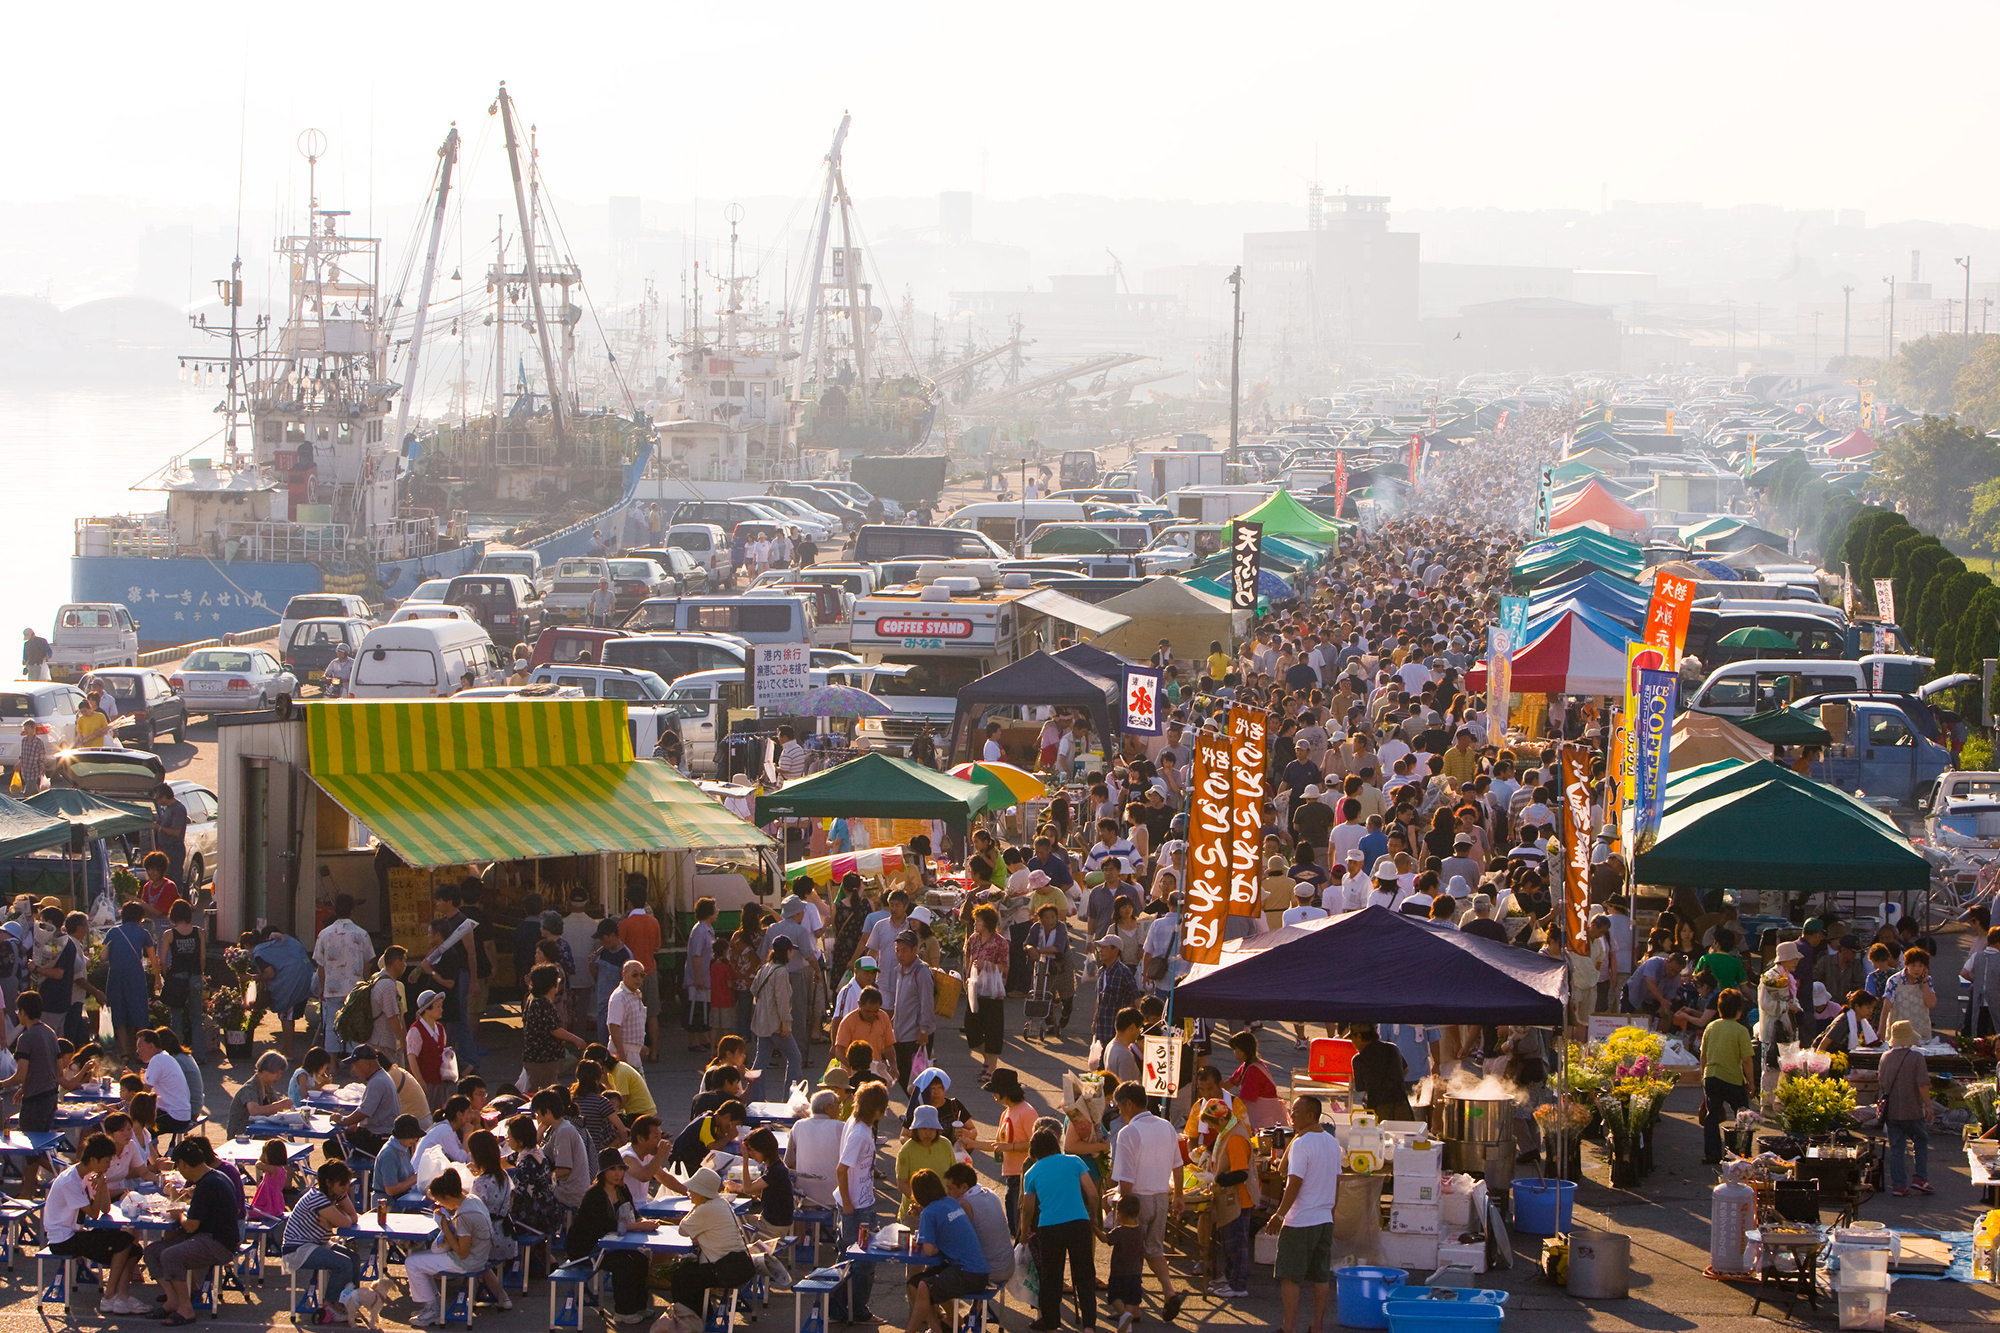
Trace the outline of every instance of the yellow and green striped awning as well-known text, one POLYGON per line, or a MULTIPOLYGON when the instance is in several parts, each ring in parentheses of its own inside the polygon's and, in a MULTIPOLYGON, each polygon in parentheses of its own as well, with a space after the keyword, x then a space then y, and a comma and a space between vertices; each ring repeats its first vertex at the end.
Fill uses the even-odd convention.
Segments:
POLYGON ((326 792, 414 867, 596 853, 768 846, 771 839, 706 796, 696 784, 661 763, 634 758, 622 700, 343 701, 306 708, 311 775, 326 792))

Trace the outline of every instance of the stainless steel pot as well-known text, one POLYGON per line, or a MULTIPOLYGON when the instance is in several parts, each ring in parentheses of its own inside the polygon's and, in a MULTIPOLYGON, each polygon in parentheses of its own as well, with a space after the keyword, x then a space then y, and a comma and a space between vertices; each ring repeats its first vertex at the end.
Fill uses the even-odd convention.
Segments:
POLYGON ((1512 1143, 1515 1102, 1510 1098, 1486 1099, 1466 1099, 1447 1094, 1439 1104, 1436 1132, 1443 1140, 1485 1145, 1512 1143))

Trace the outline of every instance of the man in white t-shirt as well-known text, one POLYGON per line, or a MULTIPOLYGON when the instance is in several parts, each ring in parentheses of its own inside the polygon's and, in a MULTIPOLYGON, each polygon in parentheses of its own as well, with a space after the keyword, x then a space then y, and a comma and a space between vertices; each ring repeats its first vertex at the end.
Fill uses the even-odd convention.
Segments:
POLYGON ((131 1231, 86 1227, 84 1217, 103 1214, 112 1200, 106 1174, 115 1152, 111 1139, 100 1133, 85 1138, 77 1163, 64 1170, 54 1179, 43 1202, 43 1223, 49 1253, 66 1258, 83 1258, 108 1266, 100 1296, 99 1311, 103 1316, 151 1314, 151 1306, 128 1296, 128 1287, 141 1252, 131 1231))
POLYGON ((835 1207, 836 1170, 848 1122, 836 1118, 840 1100, 840 1092, 828 1086, 812 1096, 810 1117, 795 1122, 791 1129, 787 1150, 787 1163, 793 1174, 794 1187, 798 1196, 820 1207, 835 1207))
POLYGON ((135 1040, 135 1050, 145 1065, 144 1078, 146 1086, 156 1094, 156 1124, 161 1131, 174 1132, 186 1129, 192 1118, 191 1092, 184 1072, 174 1057, 152 1043, 149 1030, 141 1029, 135 1040))
POLYGON ((1301 1282, 1314 1284, 1312 1328, 1324 1328, 1330 1294, 1330 1276, 1333 1242, 1333 1215, 1343 1155, 1336 1137, 1321 1125, 1321 1103, 1315 1096, 1300 1096, 1291 1103, 1291 1123, 1296 1135, 1286 1154, 1286 1183, 1283 1195, 1265 1230, 1278 1236, 1277 1275, 1281 1282, 1281 1329, 1288 1333, 1296 1326, 1301 1282))
POLYGON ((1301 904, 1285 910, 1281 917, 1281 926, 1289 926, 1308 921, 1326 918, 1329 914, 1324 908, 1308 904, 1301 904))

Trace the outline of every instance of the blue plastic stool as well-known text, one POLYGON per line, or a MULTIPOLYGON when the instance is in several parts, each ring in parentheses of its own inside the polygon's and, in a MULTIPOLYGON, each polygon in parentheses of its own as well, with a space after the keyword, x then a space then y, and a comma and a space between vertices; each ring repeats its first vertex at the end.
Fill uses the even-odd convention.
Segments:
POLYGON ((550 1273, 549 1328, 552 1332, 563 1329, 581 1329, 583 1308, 599 1306, 605 1277, 586 1259, 566 1264, 550 1273))

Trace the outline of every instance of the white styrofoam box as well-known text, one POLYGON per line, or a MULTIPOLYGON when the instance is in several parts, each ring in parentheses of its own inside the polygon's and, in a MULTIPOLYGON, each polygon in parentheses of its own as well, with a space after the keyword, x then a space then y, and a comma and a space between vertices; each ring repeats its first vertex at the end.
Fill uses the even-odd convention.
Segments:
POLYGON ((1418 1204, 1436 1206, 1445 1198, 1441 1180, 1421 1177, 1413 1178, 1398 1174, 1393 1177, 1395 1204, 1418 1204))
POLYGON ((1890 1250, 1885 1246, 1880 1248, 1857 1248, 1845 1246, 1834 1246, 1833 1253, 1839 1260, 1838 1272, 1839 1286, 1848 1289, 1878 1288, 1887 1289, 1889 1285, 1890 1250))
POLYGON ((1442 1142, 1432 1141, 1426 1148, 1407 1144, 1398 1147, 1393 1157, 1393 1169, 1396 1177, 1418 1179, 1427 1177, 1437 1179, 1442 1177, 1442 1142))
POLYGON ((1440 1200, 1442 1221, 1446 1227, 1455 1231, 1469 1227, 1471 1220, 1471 1195, 1467 1193, 1445 1193, 1440 1200))
POLYGON ((1386 1133, 1393 1133, 1404 1139, 1411 1137, 1429 1137, 1429 1127, 1426 1122, 1420 1121, 1385 1120, 1380 1122, 1380 1127, 1386 1133))
POLYGON ((1436 1234, 1399 1233, 1391 1231, 1382 1233, 1379 1238, 1381 1262, 1385 1266, 1401 1268, 1412 1273, 1433 1271, 1438 1266, 1440 1245, 1436 1234))
POLYGON ((1453 1266, 1469 1268, 1473 1273, 1482 1274, 1487 1271, 1487 1247, 1483 1242, 1462 1244, 1440 1244, 1438 1251, 1438 1262, 1440 1266, 1453 1266))
POLYGON ((1391 1232, 1411 1234, 1421 1233, 1434 1235, 1439 1232, 1442 1225, 1440 1205, 1433 1203, 1408 1203, 1397 1201, 1391 1205, 1389 1227, 1391 1232))
POLYGON ((1836 1293, 1838 1308, 1838 1327, 1843 1330, 1880 1330, 1884 1328, 1887 1312, 1888 1294, 1886 1290, 1843 1291, 1836 1293))

